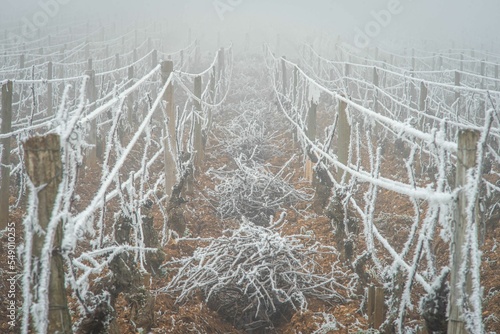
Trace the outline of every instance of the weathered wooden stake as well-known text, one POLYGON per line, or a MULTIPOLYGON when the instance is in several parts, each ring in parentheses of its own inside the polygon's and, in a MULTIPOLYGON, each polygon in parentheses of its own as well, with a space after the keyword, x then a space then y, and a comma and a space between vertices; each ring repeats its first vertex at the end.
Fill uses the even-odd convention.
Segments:
POLYGON ((225 55, 224 48, 220 48, 218 52, 218 76, 219 80, 224 77, 225 73, 225 55))
MULTIPOLYGON (((38 200, 38 224, 41 229, 46 232, 50 221, 54 204, 63 173, 60 149, 60 140, 58 135, 50 134, 43 137, 33 137, 27 140, 24 146, 26 171, 35 187, 41 187, 37 194, 38 200)), ((66 295, 63 257, 60 251, 63 237, 63 228, 61 220, 56 229, 50 255, 50 276, 47 294, 49 300, 48 323, 48 333, 62 333, 67 334, 72 333, 71 322, 66 295)), ((36 233, 33 237, 33 255, 36 264, 41 259, 43 246, 46 241, 46 233, 36 233)), ((36 273, 34 286, 37 285, 36 273)), ((40 266, 35 264, 35 269, 40 266)))
MULTIPOLYGON (((209 92, 210 100, 212 104, 215 104, 216 92, 216 70, 213 66, 212 71, 210 77, 210 81, 209 92)), ((211 129, 213 120, 212 112, 212 108, 208 107, 210 108, 207 108, 207 116, 208 122, 207 124, 206 135, 203 141, 203 145, 205 149, 206 144, 208 137, 208 135, 211 129)))
MULTIPOLYGON (((312 100, 308 111, 307 118, 307 136, 313 143, 316 137, 317 115, 317 108, 318 106, 316 101, 312 100)), ((308 157, 306 161, 305 172, 305 179, 310 182, 312 182, 314 177, 313 172, 313 165, 310 159, 308 157)))
MULTIPOLYGON (((128 120, 130 124, 132 124, 133 118, 133 111, 134 97, 135 97, 134 93, 131 93, 127 99, 127 111, 128 109, 127 116, 128 120)), ((134 73, 134 67, 133 65, 128 68, 128 78, 129 82, 128 87, 129 88, 133 85, 134 73)))
MULTIPOLYGON (((177 145, 176 126, 176 115, 174 105, 174 91, 173 84, 170 83, 165 92, 163 99, 166 103, 167 125, 168 133, 165 139, 165 144, 164 142, 165 150, 164 156, 165 162, 165 191, 169 200, 171 196, 173 187, 176 183, 176 161, 177 157, 176 150, 177 145)), ((161 62, 161 72, 163 85, 165 84, 173 70, 173 62, 169 60, 161 62)))
POLYGON ((88 41, 87 40, 85 47, 85 58, 88 59, 90 58, 90 45, 88 41))
POLYGON ((384 321, 385 319, 385 307, 384 292, 383 288, 376 287, 375 290, 375 295, 374 316, 374 327, 375 329, 379 329, 384 321))
MULTIPOLYGON (((10 162, 11 140, 10 136, 6 138, 2 138, 0 143, 2 147, 1 153, 1 164, 0 168, 1 172, 0 201, 0 231, 6 228, 9 222, 9 201, 10 193, 9 189, 10 183, 10 162)), ((12 105, 13 85, 12 81, 8 81, 2 85, 2 97, 1 110, 2 114, 1 131, 0 133, 4 135, 11 132, 12 116, 12 105)))
MULTIPOLYGON (((194 161, 195 167, 198 171, 204 160, 204 151, 202 141, 202 129, 201 118, 195 115, 194 118, 195 122, 194 129, 194 149, 196 153, 194 161)), ((197 98, 201 100, 202 88, 202 76, 196 76, 194 82, 194 93, 197 98)), ((199 101, 195 100, 194 103, 194 107, 196 112, 202 114, 202 105, 199 101)))
POLYGON ((311 103, 308 111, 307 120, 307 135, 310 140, 314 142, 314 141, 316 137, 317 115, 317 109, 318 105, 316 101, 311 101, 311 103))
POLYGON ((293 71, 293 102, 295 106, 297 104, 298 94, 298 81, 299 69, 297 65, 295 65, 293 71))
POLYGON ((367 296, 367 306, 368 326, 369 328, 373 328, 374 320, 374 315, 375 287, 371 285, 368 287, 367 296))
POLYGON ((348 79, 350 72, 350 65, 349 63, 345 63, 344 68, 344 80, 347 91, 349 91, 349 84, 348 79))
POLYGON ((158 53, 156 49, 155 50, 154 49, 152 53, 151 64, 152 64, 151 67, 153 70, 158 64, 158 53))
POLYGON ((384 289, 372 286, 369 286, 368 291, 367 306, 368 324, 369 328, 376 329, 380 329, 380 327, 385 320, 385 312, 384 289))
POLYGON ((419 107, 419 110, 425 112, 426 108, 426 102, 427 98, 428 90, 424 82, 421 82, 420 87, 419 107))
POLYGON ((198 68, 199 65, 201 60, 201 54, 200 43, 198 39, 196 39, 195 42, 195 52, 194 67, 195 69, 198 68))
POLYGON ((410 87, 410 106, 413 108, 418 108, 418 107, 417 103, 418 99, 416 91, 416 87, 414 77, 415 79, 415 73, 412 71, 410 74, 410 78, 411 78, 409 83, 410 87))
POLYGON ((286 62, 286 58, 284 55, 281 60, 282 72, 282 92, 285 97, 287 93, 287 80, 288 82, 287 75, 286 62))
MULTIPOLYGON (((463 250, 467 229, 467 206, 469 205, 466 190, 462 189, 458 195, 458 203, 454 213, 452 251, 452 259, 450 283, 449 306, 448 334, 464 334, 468 333, 465 327, 464 316, 464 305, 458 303, 460 299, 467 304, 468 297, 472 291, 471 274, 467 271, 466 280, 466 292, 458 285, 464 259, 468 258, 469 254, 464 254, 463 250)), ((463 187, 467 184, 467 180, 470 169, 476 167, 477 149, 477 145, 480 135, 479 131, 471 130, 460 130, 458 134, 458 140, 457 163, 455 186, 458 189, 463 187)), ((477 223, 478 203, 476 198, 475 209, 476 217, 471 217, 477 223)))
MULTIPOLYGON (((427 105, 427 98, 428 90, 423 80, 420 84, 420 92, 418 110, 424 113, 426 113, 427 105)), ((421 116, 420 127, 423 131, 425 124, 425 116, 421 116)))
MULTIPOLYGON (((351 134, 351 126, 350 126, 346 110, 347 106, 346 102, 342 101, 339 101, 338 130, 337 129, 338 135, 338 156, 339 162, 348 167, 348 162, 349 150, 351 134)), ((341 183, 344 173, 340 168, 339 171, 336 175, 337 182, 341 183)), ((347 173, 345 179, 346 183, 349 179, 349 176, 347 173)))
MULTIPOLYGON (((293 104, 295 107, 298 106, 298 91, 299 71, 299 67, 295 64, 293 71, 293 104)), ((297 147, 298 141, 298 129, 296 128, 292 132, 294 149, 298 148, 297 147)), ((297 119, 297 109, 293 108, 292 109, 292 118, 295 122, 297 119)))
MULTIPOLYGON (((156 48, 154 51, 153 49, 151 60, 151 68, 154 69, 158 64, 158 54, 156 48)), ((158 95, 157 89, 153 89, 151 93, 151 98, 154 100, 152 101, 156 100, 156 99, 158 95)))
MULTIPOLYGON (((87 156, 86 163, 89 167, 94 167, 97 163, 97 120, 95 119, 90 122, 89 144, 94 146, 89 151, 87 156)), ((87 85, 86 94, 90 105, 96 101, 96 93, 95 70, 87 70, 85 74, 89 76, 89 80, 87 85)), ((89 67, 93 66, 92 65, 91 59, 89 59, 89 67)))

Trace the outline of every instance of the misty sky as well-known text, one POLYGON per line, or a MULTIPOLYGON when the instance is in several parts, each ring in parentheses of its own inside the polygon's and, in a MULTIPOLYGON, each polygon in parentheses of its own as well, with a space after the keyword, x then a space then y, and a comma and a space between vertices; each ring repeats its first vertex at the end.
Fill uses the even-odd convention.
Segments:
POLYGON ((388 24, 380 29, 376 36, 368 38, 371 46, 383 45, 392 40, 416 40, 427 39, 448 42, 453 39, 460 45, 478 47, 483 43, 487 49, 496 49, 499 43, 500 19, 500 0, 494 0, 339 0, 212 0, 120 0, 0 0, 4 9, 0 14, 3 29, 6 21, 14 24, 24 18, 30 20, 41 8, 40 2, 60 1, 66 3, 61 5, 58 14, 50 21, 59 22, 69 19, 74 20, 76 15, 79 19, 98 18, 107 21, 146 20, 151 17, 163 20, 177 26, 191 27, 195 35, 206 35, 219 30, 227 39, 234 40, 248 31, 271 40, 279 33, 287 40, 300 39, 320 35, 333 37, 339 35, 347 42, 351 42, 363 31, 376 20, 373 13, 379 13, 387 10, 391 1, 399 2, 400 13, 391 16, 388 24), (218 13, 216 7, 217 2, 230 4, 230 10, 218 13))

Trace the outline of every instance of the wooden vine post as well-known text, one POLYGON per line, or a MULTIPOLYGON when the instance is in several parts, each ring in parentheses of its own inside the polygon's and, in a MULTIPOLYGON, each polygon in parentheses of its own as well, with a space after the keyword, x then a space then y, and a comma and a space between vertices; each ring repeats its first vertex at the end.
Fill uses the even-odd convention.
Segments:
MULTIPOLYGON (((26 171, 31 181, 35 187, 41 187, 37 193, 38 203, 37 213, 39 226, 43 231, 47 232, 55 200, 57 196, 63 173, 60 149, 60 140, 58 135, 50 134, 43 137, 33 137, 27 140, 24 145, 26 171)), ((48 333, 72 333, 71 322, 66 295, 63 258, 60 252, 63 235, 62 221, 60 221, 56 228, 50 254, 50 275, 47 294, 49 301, 48 324, 48 333)), ((36 263, 41 260, 43 246, 46 242, 46 234, 35 233, 33 237, 33 250, 32 255, 35 261, 34 268, 41 267, 36 263)), ((36 278, 39 275, 34 275, 35 281, 33 286, 37 286, 36 278)), ((33 296, 37 295, 34 290, 33 296)))
MULTIPOLYGON (((293 103, 295 107, 297 107, 299 102, 298 101, 298 95, 299 97, 298 91, 299 73, 299 69, 297 65, 295 65, 293 71, 293 103)), ((295 131, 292 131, 294 149, 296 149, 298 145, 298 129, 294 127, 295 131)), ((292 108, 292 117, 295 122, 297 119, 297 111, 293 112, 294 109, 296 108, 292 108)))
POLYGON ((374 111, 377 112, 378 112, 378 92, 377 88, 379 88, 379 77, 377 69, 377 67, 373 67, 373 83, 374 87, 373 98, 374 102, 373 103, 374 111))
POLYGON ((85 58, 88 59, 90 58, 90 45, 88 41, 87 40, 85 47, 85 58))
POLYGON ((414 108, 414 109, 418 108, 417 102, 417 98, 416 87, 414 77, 415 79, 415 74, 413 71, 410 73, 409 92, 409 103, 410 107, 414 108))
MULTIPOLYGON (((213 67, 210 76, 209 93, 210 99, 210 103, 215 105, 216 101, 216 69, 217 68, 213 67)), ((212 108, 210 107, 208 108, 207 109, 207 122, 206 135, 207 136, 203 137, 202 136, 204 149, 206 146, 207 141, 208 137, 208 133, 211 131, 212 123, 213 123, 212 108)))
POLYGON ((420 85, 420 89, 419 106, 419 111, 425 112, 426 110, 426 104, 427 100, 428 90, 424 82, 422 81, 420 85))
POLYGON ((222 78, 224 77, 225 73, 225 53, 224 48, 220 48, 218 52, 218 77, 220 81, 221 84, 222 82, 222 78))
POLYGON ((200 43, 198 39, 196 39, 195 42, 195 50, 194 65, 195 70, 200 64, 201 58, 201 54, 200 43))
MULTIPOLYGON (((93 119, 90 124, 89 144, 93 146, 88 153, 86 163, 89 167, 93 167, 97 165, 97 145, 98 147, 97 138, 97 120, 93 119)), ((92 68, 92 63, 90 58, 89 60, 89 70, 87 70, 85 74, 89 76, 88 83, 86 89, 87 96, 89 104, 95 103, 96 99, 96 91, 95 72, 92 68)))
POLYGON ((384 290, 381 288, 372 286, 368 286, 368 291, 367 306, 368 324, 369 328, 378 330, 382 324, 385 320, 385 313, 384 290))
MULTIPOLYGON (((7 227, 9 219, 9 201, 10 193, 9 189, 10 183, 10 167, 11 137, 1 138, 1 163, 0 167, 1 173, 0 200, 0 231, 7 227)), ((8 81, 2 85, 1 120, 2 118, 0 134, 6 135, 11 132, 12 116, 12 105, 13 85, 12 81, 8 81)))
POLYGON ((287 77, 286 62, 286 58, 284 55, 281 59, 282 73, 282 92, 285 97, 287 93, 287 83, 288 81, 287 77))
MULTIPOLYGON (((129 124, 134 124, 133 119, 134 115, 135 115, 133 111, 135 96, 135 95, 133 91, 127 98, 127 116, 129 124)), ((129 84, 127 85, 127 89, 133 86, 134 74, 134 65, 132 65, 128 67, 128 76, 129 84)))
MULTIPOLYGON (((427 87, 423 81, 420 84, 420 92, 418 110, 425 114, 427 110, 427 99, 428 91, 427 87)), ((426 117, 422 115, 420 118, 420 129, 424 129, 425 125, 426 117)))
MULTIPOLYGON (((468 254, 464 254, 463 249, 465 242, 467 226, 467 214, 468 198, 463 188, 458 195, 458 203, 454 213, 452 251, 452 259, 450 283, 450 289, 448 330, 447 334, 467 334, 464 319, 464 304, 458 304, 458 300, 463 300, 465 304, 472 290, 472 279, 469 271, 466 276, 466 292, 463 288, 458 286, 460 279, 460 273, 464 258, 468 257, 468 254)), ((479 131, 471 130, 460 130, 458 136, 458 140, 457 163, 455 187, 460 188, 467 184, 467 176, 470 169, 476 167, 477 149, 477 145, 480 135, 479 131)), ((476 200, 476 215, 473 219, 477 225, 478 202, 476 200)))
POLYGON ((349 90, 349 83, 348 78, 350 74, 350 65, 349 63, 345 63, 344 70, 344 77, 345 85, 348 92, 349 90))
POLYGON ((158 64, 158 53, 156 49, 154 50, 153 50, 151 58, 151 68, 154 69, 158 64))
MULTIPOLYGON (((202 130, 201 115, 196 115, 195 114, 194 135, 194 149, 196 153, 194 161, 196 171, 199 170, 204 160, 204 149, 202 141, 202 130)), ((198 100, 195 100, 194 103, 195 112, 198 114, 202 114, 202 105, 200 101, 202 92, 202 76, 196 76, 194 82, 194 94, 198 100)))
MULTIPOLYGON (((163 99, 166 103, 167 125, 167 132, 164 143, 165 177, 165 188, 166 194, 170 200, 172 194, 172 190, 176 182, 176 149, 177 145, 176 128, 176 117, 174 105, 174 91, 173 84, 170 82, 164 94, 163 99)), ((173 71, 173 62, 169 60, 161 62, 161 69, 162 83, 165 84, 173 71)))
MULTIPOLYGON (((308 110, 307 119, 307 136, 310 141, 314 142, 316 137, 317 112, 318 103, 314 99, 310 101, 310 106, 308 110)), ((313 162, 308 157, 306 161, 305 172, 305 179, 310 182, 313 182, 313 162)))
MULTIPOLYGON (((151 60, 151 68, 154 69, 158 64, 158 54, 156 49, 152 51, 151 60)), ((151 97, 153 101, 155 101, 158 95, 156 88, 151 91, 151 97)))
MULTIPOLYGON (((349 150, 351 134, 351 127, 348 118, 346 108, 347 110, 347 103, 339 99, 338 120, 338 156, 339 162, 348 167, 349 150)), ((344 173, 340 168, 339 171, 336 175, 337 182, 341 183, 344 173)), ((347 182, 349 177, 347 173, 345 180, 347 182)))
POLYGON ((202 76, 196 76, 194 80, 194 95, 199 100, 194 100, 194 108, 195 114, 193 115, 194 121, 194 129, 193 144, 194 150, 193 171, 194 172, 187 176, 185 193, 191 195, 193 194, 194 184, 194 179, 195 173, 199 173, 201 167, 204 160, 204 149, 202 133, 202 106, 200 101, 202 92, 202 76))

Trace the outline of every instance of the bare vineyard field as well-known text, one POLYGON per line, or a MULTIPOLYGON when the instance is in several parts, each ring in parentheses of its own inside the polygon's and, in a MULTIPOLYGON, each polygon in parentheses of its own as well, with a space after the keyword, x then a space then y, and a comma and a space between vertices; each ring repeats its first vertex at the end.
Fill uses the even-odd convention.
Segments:
POLYGON ((0 305, 0 332, 31 333, 351 333, 425 333, 466 330, 471 333, 500 332, 498 228, 500 217, 500 81, 498 70, 500 55, 469 49, 431 50, 414 48, 401 54, 373 47, 363 53, 349 50, 340 40, 298 46, 295 55, 276 56, 278 46, 263 45, 258 52, 250 51, 248 34, 237 43, 204 50, 202 39, 175 37, 165 24, 153 22, 143 28, 90 23, 63 25, 23 44, 0 39, 1 147, 0 232, 3 256, 0 260, 0 294, 7 296, 0 305))

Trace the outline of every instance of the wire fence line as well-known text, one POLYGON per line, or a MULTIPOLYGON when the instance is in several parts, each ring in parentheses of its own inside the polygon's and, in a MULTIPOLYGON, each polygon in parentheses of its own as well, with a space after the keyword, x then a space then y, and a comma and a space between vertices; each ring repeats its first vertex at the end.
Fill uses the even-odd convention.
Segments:
MULTIPOLYGON (((388 301, 391 314, 397 315, 385 322, 395 322, 399 331, 403 330, 407 310, 413 308, 410 293, 417 293, 424 299, 426 294, 433 294, 437 282, 442 281, 443 272, 454 264, 460 268, 458 286, 466 280, 467 264, 472 266, 470 271, 474 278, 472 291, 459 290, 463 303, 467 298, 472 306, 465 308, 466 327, 476 329, 479 334, 483 327, 479 283, 480 261, 475 260, 478 243, 476 224, 476 212, 467 210, 465 255, 459 264, 452 263, 452 246, 449 257, 450 264, 444 267, 437 265, 432 247, 435 234, 448 243, 454 242, 454 222, 457 210, 457 197, 464 192, 470 207, 480 194, 479 185, 489 190, 496 186, 484 178, 484 154, 497 151, 500 120, 497 107, 498 91, 463 86, 459 87, 441 82, 447 71, 433 72, 431 77, 426 80, 405 74, 406 70, 387 69, 349 61, 329 61, 312 52, 313 58, 302 59, 301 64, 277 57, 267 47, 266 62, 279 107, 293 129, 294 136, 302 148, 306 160, 313 159, 316 164, 315 170, 325 169, 334 171, 327 174, 336 186, 334 194, 342 199, 346 209, 351 208, 360 216, 363 223, 363 236, 366 247, 354 261, 353 266, 368 256, 375 268, 377 280, 393 293, 388 301), (401 195, 415 208, 411 225, 405 227, 405 247, 398 251, 391 236, 376 223, 376 207, 380 189, 401 195), (479 134, 476 144, 478 155, 477 164, 472 168, 465 184, 456 188, 452 177, 462 148, 456 144, 462 132, 475 129, 479 134), (334 121, 326 110, 336 113, 335 124, 320 122, 325 129, 324 136, 316 136, 316 113, 322 104, 326 105, 322 117, 334 121), (460 98, 469 106, 469 117, 456 117, 462 110, 452 105, 456 103, 445 94, 463 94, 460 98), (401 271, 406 278, 403 288, 395 291, 401 271), (424 288, 425 294, 420 294, 414 288, 414 281, 424 288), (416 164, 428 160, 428 168, 416 164), (332 137, 338 145, 334 148, 330 147, 332 137), (382 167, 386 160, 395 165, 382 167), (406 170, 402 175, 395 168, 406 170), (424 87, 417 93, 417 86, 424 87), (344 121, 336 124, 344 116, 344 121)), ((487 158, 495 162, 488 172, 498 176, 498 158, 490 153, 487 158)), ((356 238, 345 225, 347 239, 356 238)), ((487 219, 487 213, 483 212, 482 219, 487 219)), ((498 198, 498 192, 491 198, 498 198)))

